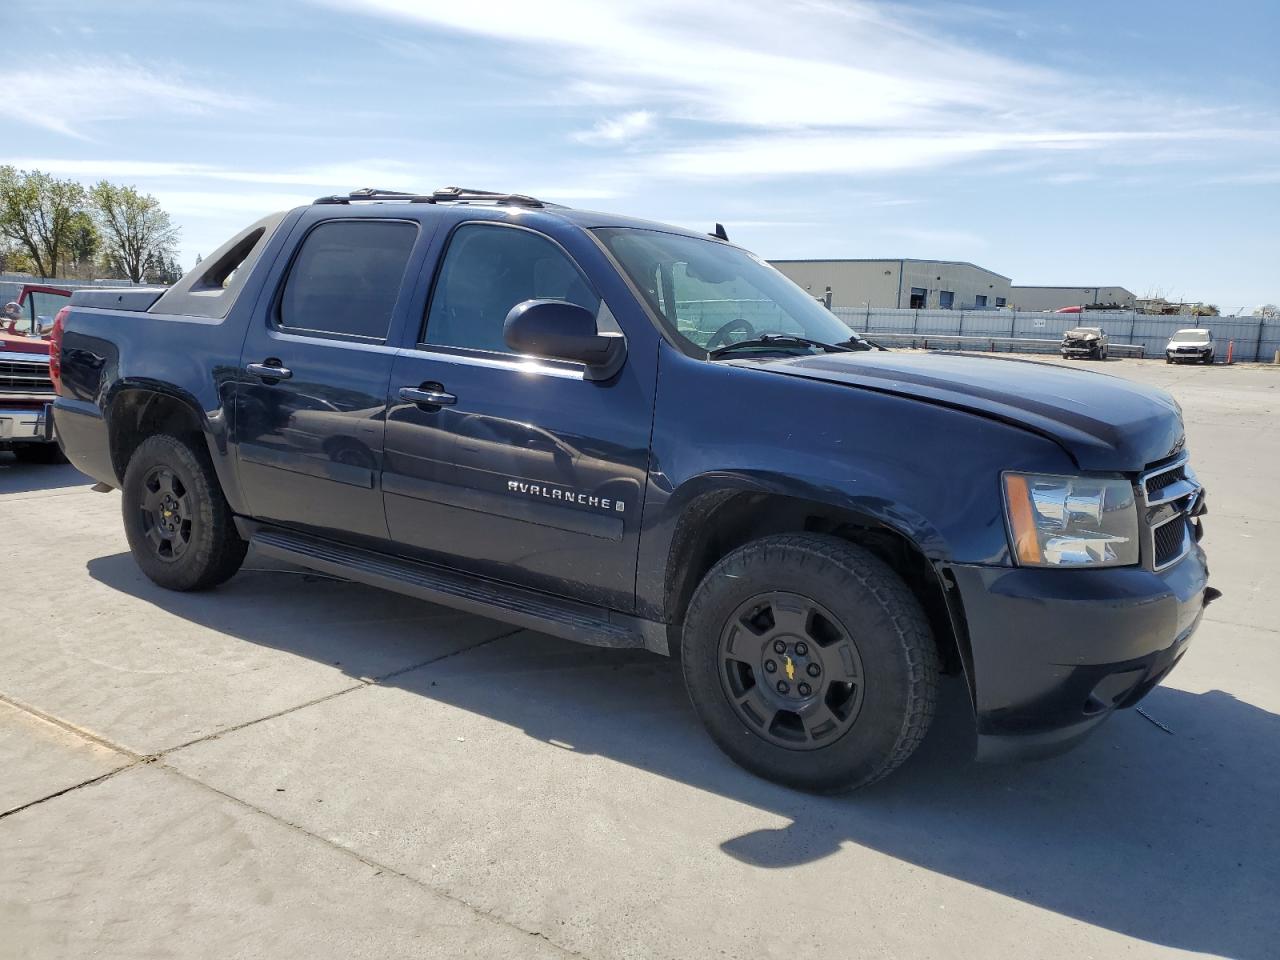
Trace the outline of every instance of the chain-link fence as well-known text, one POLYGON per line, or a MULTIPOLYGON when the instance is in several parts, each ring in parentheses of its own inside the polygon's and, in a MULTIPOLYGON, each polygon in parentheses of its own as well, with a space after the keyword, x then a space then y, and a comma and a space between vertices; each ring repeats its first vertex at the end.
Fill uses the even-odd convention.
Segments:
MULTIPOLYGON (((1203 328, 1212 330, 1218 362, 1225 361, 1230 343, 1234 360, 1272 362, 1280 346, 1280 318, 1161 316, 1125 311, 1106 311, 1071 314, 993 310, 972 311, 834 307, 832 311, 852 329, 874 338, 876 333, 907 335, 915 338, 978 337, 995 339, 994 348, 1000 350, 999 339, 1046 340, 1042 350, 1054 353, 1064 332, 1078 326, 1102 327, 1112 344, 1130 344, 1143 347, 1146 356, 1162 357, 1166 344, 1178 329, 1203 328)), ((1016 349, 1028 349, 1020 343, 1016 349)))
POLYGON ((120 287, 136 286, 131 281, 106 279, 98 280, 81 280, 50 278, 39 278, 15 274, 0 274, 0 302, 8 302, 17 298, 23 286, 31 284, 52 286, 72 290, 87 288, 120 287))

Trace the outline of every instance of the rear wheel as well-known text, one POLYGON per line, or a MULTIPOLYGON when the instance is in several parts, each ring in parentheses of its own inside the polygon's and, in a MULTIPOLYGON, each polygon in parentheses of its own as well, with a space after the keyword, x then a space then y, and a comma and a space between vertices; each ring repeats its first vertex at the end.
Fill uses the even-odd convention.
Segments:
POLYGON ((718 563, 698 587, 687 612, 682 648, 684 675, 692 703, 713 739, 735 762, 761 776, 797 788, 819 792, 850 790, 872 783, 891 772, 917 748, 931 722, 936 697, 938 658, 926 618, 914 596, 890 568, 865 549, 828 535, 786 535, 764 538, 736 550, 718 563))
POLYGON ((235 529, 232 512, 220 490, 208 453, 169 435, 157 435, 142 442, 129 461, 122 488, 122 511, 126 535, 137 564, 150 579, 168 589, 187 591, 205 589, 226 581, 240 568, 248 546, 235 529))

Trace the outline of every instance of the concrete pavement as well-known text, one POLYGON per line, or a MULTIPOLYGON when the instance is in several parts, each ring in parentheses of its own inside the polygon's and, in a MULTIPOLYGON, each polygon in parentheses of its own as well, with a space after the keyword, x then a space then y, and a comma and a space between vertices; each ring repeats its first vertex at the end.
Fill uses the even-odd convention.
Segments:
POLYGON ((1176 367, 1130 360, 1105 363, 1104 371, 1166 386, 1184 405, 1194 466, 1211 493, 1206 542, 1221 599, 1182 664, 1143 706, 1167 731, 1128 710, 1073 754, 1036 764, 992 768, 971 763, 963 690, 948 683, 940 716, 920 753, 888 781, 847 798, 811 798, 762 782, 730 765, 700 732, 672 663, 646 654, 581 647, 398 597, 249 559, 244 572, 213 593, 183 596, 156 589, 131 563, 120 527, 118 494, 94 495, 74 470, 0 463, 0 560, 16 610, 0 627, 0 957, 306 956, 905 957, 1273 956, 1280 931, 1280 631, 1280 580, 1271 555, 1280 527, 1270 506, 1280 470, 1280 369, 1176 367))

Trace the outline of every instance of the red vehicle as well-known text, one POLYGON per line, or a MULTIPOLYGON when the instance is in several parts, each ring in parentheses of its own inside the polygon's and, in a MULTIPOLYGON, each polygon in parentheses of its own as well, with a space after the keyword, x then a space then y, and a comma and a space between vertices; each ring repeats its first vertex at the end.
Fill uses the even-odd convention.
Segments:
POLYGON ((47 463, 60 462, 63 458, 54 435, 50 407, 55 395, 50 369, 49 336, 60 310, 71 295, 71 290, 50 286, 29 284, 22 288, 17 299, 6 304, 3 318, 0 322, 0 451, 11 450, 22 460, 47 463))

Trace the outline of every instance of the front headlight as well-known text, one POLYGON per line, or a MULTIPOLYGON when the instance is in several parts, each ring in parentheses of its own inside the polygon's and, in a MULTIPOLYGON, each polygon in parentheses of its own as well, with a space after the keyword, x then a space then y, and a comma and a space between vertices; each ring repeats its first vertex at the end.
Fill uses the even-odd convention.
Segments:
POLYGON ((1094 567, 1137 564, 1139 557, 1137 509, 1132 484, 1123 478, 1102 478, 1029 474, 1008 472, 1003 475, 1006 511, 1016 562, 1025 566, 1094 567))

